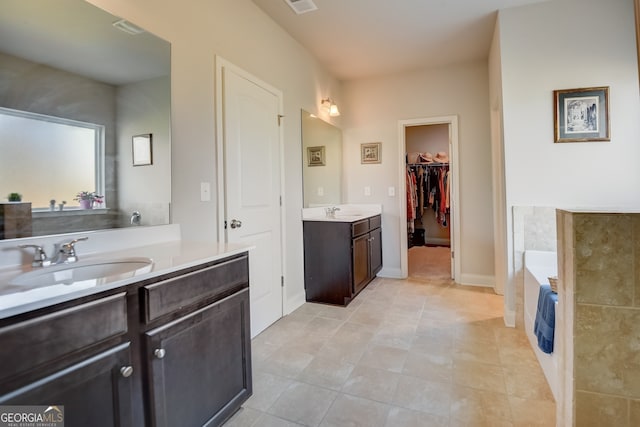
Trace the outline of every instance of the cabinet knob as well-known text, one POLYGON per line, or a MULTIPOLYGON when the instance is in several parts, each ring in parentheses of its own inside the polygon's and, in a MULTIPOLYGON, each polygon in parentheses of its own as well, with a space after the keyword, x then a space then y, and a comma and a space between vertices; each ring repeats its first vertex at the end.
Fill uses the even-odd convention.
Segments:
POLYGON ((165 357, 166 353, 166 351, 165 350, 160 348, 161 349, 156 349, 154 350, 154 354, 156 358, 161 359, 165 357))
POLYGON ((133 372, 133 367, 131 366, 124 366, 120 368, 120 372, 122 376, 126 378, 131 376, 133 372))
POLYGON ((230 226, 232 229, 239 228, 242 226, 242 222, 240 220, 232 219, 230 225, 230 226))

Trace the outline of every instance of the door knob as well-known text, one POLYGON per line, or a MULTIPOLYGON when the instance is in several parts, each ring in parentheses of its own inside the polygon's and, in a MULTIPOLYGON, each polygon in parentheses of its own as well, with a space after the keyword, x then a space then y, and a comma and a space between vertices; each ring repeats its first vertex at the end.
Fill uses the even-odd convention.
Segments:
POLYGON ((159 348, 154 350, 154 354, 156 358, 161 359, 165 357, 166 353, 167 352, 163 349, 159 348))
POLYGON ((133 368, 130 366, 122 366, 120 370, 121 375, 126 378, 131 376, 133 372, 133 368))
POLYGON ((242 222, 238 220, 234 219, 232 219, 230 225, 230 226, 232 229, 239 228, 242 226, 242 222))

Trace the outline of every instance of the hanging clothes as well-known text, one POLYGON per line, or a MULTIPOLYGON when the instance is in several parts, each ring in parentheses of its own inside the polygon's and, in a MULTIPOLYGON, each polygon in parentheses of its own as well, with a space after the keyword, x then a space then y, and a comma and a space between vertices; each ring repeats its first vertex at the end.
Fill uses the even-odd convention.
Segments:
POLYGON ((424 163, 420 164, 408 164, 406 171, 407 231, 409 247, 421 243, 415 243, 418 232, 425 233, 424 227, 426 210, 431 208, 436 223, 443 227, 449 227, 450 195, 450 175, 448 163, 424 163))
POLYGON ((417 200, 416 219, 422 218, 424 211, 424 191, 422 191, 424 187, 425 176, 425 172, 423 166, 417 166, 417 181, 416 188, 417 200))
POLYGON ((407 167, 406 176, 406 189, 407 211, 407 228, 409 232, 414 232, 414 224, 417 201, 416 188, 416 184, 415 175, 411 169, 407 167))

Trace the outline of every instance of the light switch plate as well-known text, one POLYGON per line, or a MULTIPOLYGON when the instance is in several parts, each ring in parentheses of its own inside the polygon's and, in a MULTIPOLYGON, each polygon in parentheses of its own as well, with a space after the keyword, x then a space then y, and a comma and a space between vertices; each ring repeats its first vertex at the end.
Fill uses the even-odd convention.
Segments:
POLYGON ((317 188, 317 195, 320 196, 324 196, 324 188, 321 186, 317 188))
POLYGON ((390 197, 394 197, 395 195, 395 187, 391 186, 389 187, 388 188, 388 194, 390 197))
POLYGON ((211 200, 211 187, 209 182, 201 182, 200 191, 200 200, 203 202, 207 202, 211 200))
POLYGON ((364 195, 366 196, 370 196, 371 194, 371 187, 367 186, 365 186, 364 189, 364 195))

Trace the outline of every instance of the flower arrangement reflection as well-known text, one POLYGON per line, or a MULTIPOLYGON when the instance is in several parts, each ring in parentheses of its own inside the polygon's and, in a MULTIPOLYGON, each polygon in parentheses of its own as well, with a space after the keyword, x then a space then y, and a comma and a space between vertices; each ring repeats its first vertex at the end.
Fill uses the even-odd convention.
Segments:
POLYGON ((85 191, 79 191, 73 199, 79 202, 81 208, 86 209, 92 209, 95 204, 103 204, 103 196, 94 191, 93 192, 85 191))

